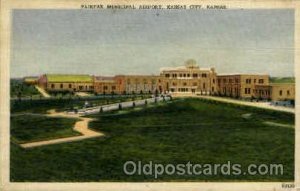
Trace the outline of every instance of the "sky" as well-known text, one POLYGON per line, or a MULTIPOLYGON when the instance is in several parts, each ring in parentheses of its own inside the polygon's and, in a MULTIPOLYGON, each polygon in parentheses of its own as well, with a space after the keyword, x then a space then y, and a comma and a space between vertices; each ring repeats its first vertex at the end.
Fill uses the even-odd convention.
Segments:
POLYGON ((195 59, 200 67, 215 67, 217 73, 262 73, 280 77, 289 76, 294 76, 294 11, 290 9, 256 10, 126 10, 13 10, 12 32, 11 77, 37 76, 46 73, 103 75, 132 74, 158 74, 161 67, 182 66, 187 59, 195 59))

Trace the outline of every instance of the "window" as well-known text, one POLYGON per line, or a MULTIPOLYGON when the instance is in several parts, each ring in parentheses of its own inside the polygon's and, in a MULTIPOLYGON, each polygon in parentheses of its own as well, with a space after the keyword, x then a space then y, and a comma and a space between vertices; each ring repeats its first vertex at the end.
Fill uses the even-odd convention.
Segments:
POLYGON ((264 83, 264 79, 259 79, 259 83, 262 84, 264 83))
POLYGON ((213 83, 215 84, 215 79, 213 79, 213 83))
POLYGON ((180 72, 179 77, 182 77, 182 74, 180 72))
POLYGON ((185 82, 184 81, 183 86, 186 86, 188 84, 185 82))
POLYGON ((197 82, 195 82, 194 81, 193 86, 197 86, 197 82))
POLYGON ((204 72, 202 75, 203 78, 206 78, 207 76, 206 72, 205 74, 204 72))
POLYGON ((69 88, 72 88, 72 84, 69 84, 69 88))
POLYGON ((174 82, 171 84, 174 86, 178 85, 174 82))
POLYGON ((108 90, 108 86, 104 86, 103 88, 104 90, 108 90))
POLYGON ((280 96, 282 96, 282 90, 280 90, 279 93, 280 96))
POLYGON ((116 88, 116 86, 112 86, 112 90, 115 90, 116 88))
POLYGON ((251 88, 245 88, 245 94, 250 94, 251 92, 251 88))
POLYGON ((51 84, 51 88, 54 89, 55 87, 55 85, 53 84, 51 84))
POLYGON ((63 84, 60 84, 60 88, 62 89, 63 88, 63 84))
POLYGON ((287 91, 287 95, 289 96, 290 95, 290 91, 288 89, 287 91))
POLYGON ((183 77, 186 77, 186 74, 183 74, 183 77))
POLYGON ((169 78, 170 76, 170 74, 165 74, 165 77, 169 78))
POLYGON ((232 83, 233 80, 231 79, 229 79, 229 83, 232 83))
POLYGON ((197 78, 198 76, 197 72, 196 74, 195 72, 193 75, 194 78, 197 78))
POLYGON ((235 79, 235 83, 239 83, 239 79, 235 79))
POLYGON ((223 79, 223 83, 226 83, 228 81, 225 79, 223 79))
POLYGON ((246 83, 249 84, 251 83, 251 79, 246 79, 246 83))
POLYGON ((207 88, 206 87, 206 84, 204 82, 203 84, 203 89, 207 88))
POLYGON ((187 77, 190 77, 190 74, 187 74, 187 77))
POLYGON ((254 79, 254 83, 256 83, 256 79, 254 79))

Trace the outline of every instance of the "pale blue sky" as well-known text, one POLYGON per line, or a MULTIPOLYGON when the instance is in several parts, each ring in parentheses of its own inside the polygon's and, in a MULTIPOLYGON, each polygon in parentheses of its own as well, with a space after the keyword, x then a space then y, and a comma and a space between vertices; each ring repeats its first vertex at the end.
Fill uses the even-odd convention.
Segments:
POLYGON ((130 74, 159 74, 159 68, 164 67, 183 65, 184 61, 191 58, 195 59, 201 67, 215 67, 218 73, 267 73, 273 76, 294 76, 294 11, 286 9, 276 10, 146 10, 36 10, 13 10, 13 23, 11 73, 11 77, 20 77, 32 75, 39 75, 45 73, 77 73, 103 75, 130 74))

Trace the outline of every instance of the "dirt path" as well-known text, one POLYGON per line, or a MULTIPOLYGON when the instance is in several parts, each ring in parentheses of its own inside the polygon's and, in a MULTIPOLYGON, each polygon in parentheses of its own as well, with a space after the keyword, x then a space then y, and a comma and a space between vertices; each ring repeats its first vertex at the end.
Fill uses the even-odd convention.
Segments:
POLYGON ((285 124, 274 122, 268 121, 266 121, 263 123, 271 126, 283 127, 290 128, 294 128, 294 125, 285 124))
POLYGON ((75 95, 77 95, 81 97, 87 97, 92 95, 90 93, 82 92, 76 92, 75 95))
POLYGON ((237 100, 229 98, 221 97, 209 96, 191 95, 174 95, 174 97, 192 97, 205 99, 218 101, 228 103, 230 103, 242 105, 256 107, 265 109, 269 109, 274 110, 287 112, 291 113, 295 113, 295 109, 281 106, 277 106, 269 105, 269 103, 265 102, 254 102, 239 100, 237 100))
POLYGON ((51 97, 45 90, 40 87, 36 85, 35 88, 41 93, 43 97, 50 98, 51 97))
POLYGON ((73 118, 80 119, 81 121, 76 122, 73 128, 73 130, 74 130, 82 134, 83 135, 64 138, 53 139, 51 140, 34 142, 22 144, 20 146, 24 148, 29 148, 42 146, 47 145, 57 144, 69 142, 78 141, 91 138, 102 136, 104 136, 104 134, 99 132, 94 131, 88 128, 88 123, 94 119, 82 117, 78 116, 80 115, 71 114, 73 115, 62 113, 63 112, 59 113, 55 112, 55 110, 49 110, 49 114, 46 114, 46 116, 56 117, 60 117, 73 118))

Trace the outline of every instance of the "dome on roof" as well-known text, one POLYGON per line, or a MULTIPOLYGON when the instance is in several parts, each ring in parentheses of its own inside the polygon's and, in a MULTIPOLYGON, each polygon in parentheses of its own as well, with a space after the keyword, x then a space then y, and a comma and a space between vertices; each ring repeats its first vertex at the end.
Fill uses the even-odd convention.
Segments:
POLYGON ((186 61, 185 64, 186 68, 190 68, 191 69, 195 68, 199 68, 199 67, 194 59, 190 59, 186 61))

